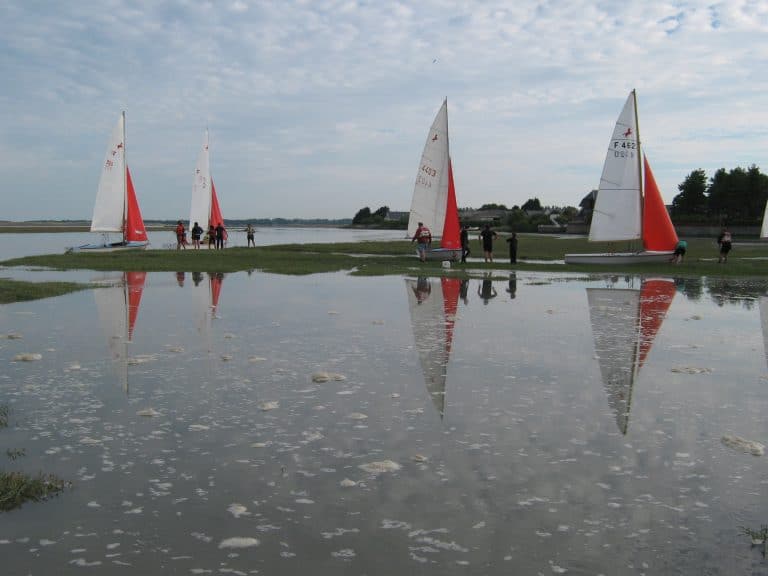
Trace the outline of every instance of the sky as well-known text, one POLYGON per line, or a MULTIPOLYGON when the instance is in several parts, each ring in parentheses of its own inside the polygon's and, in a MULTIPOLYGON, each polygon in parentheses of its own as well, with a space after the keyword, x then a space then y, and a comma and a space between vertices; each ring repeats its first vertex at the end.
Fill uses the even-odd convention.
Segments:
POLYGON ((768 4, 765 0, 685 1, 488 0, 478 1, 420 0, 415 2, 322 0, 235 1, 0 0, 0 192, 4 199, 0 220, 90 219, 108 137, 122 110, 126 112, 126 155, 145 220, 188 218, 195 162, 207 127, 210 133, 211 168, 224 218, 350 218, 362 207, 408 211, 426 134, 444 98, 448 99, 450 145, 459 207, 478 207, 488 202, 519 206, 532 197, 549 206, 575 205, 598 184, 612 129, 630 90, 637 89, 640 137, 665 200, 669 204, 688 173, 702 168, 710 178, 716 169, 756 165, 768 174, 768 4))

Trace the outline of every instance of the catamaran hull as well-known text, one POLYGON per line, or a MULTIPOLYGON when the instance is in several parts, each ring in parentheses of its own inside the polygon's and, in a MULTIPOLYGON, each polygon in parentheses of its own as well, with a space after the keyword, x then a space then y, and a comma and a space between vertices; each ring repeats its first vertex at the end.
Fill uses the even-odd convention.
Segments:
MULTIPOLYGON (((437 248, 437 249, 426 250, 426 259, 434 261, 451 261, 455 262, 460 260, 461 256, 461 249, 447 249, 437 248)), ((418 257, 418 251, 416 253, 418 257)))
POLYGON ((132 241, 130 242, 100 243, 83 245, 76 247, 71 247, 66 250, 67 253, 76 252, 108 252, 126 250, 145 250, 149 243, 148 241, 138 242, 132 241))
POLYGON ((636 264, 668 262, 674 255, 674 251, 641 251, 643 252, 623 253, 604 253, 582 254, 565 254, 565 264, 611 265, 636 264))

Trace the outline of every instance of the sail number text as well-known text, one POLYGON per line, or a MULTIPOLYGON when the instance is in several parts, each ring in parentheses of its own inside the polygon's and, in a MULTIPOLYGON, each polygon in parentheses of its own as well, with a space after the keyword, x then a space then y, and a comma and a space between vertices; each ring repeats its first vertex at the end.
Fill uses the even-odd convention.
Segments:
POLYGON ((635 141, 619 140, 614 140, 613 145, 614 157, 619 158, 631 158, 635 157, 635 153, 637 146, 635 141))
POLYGON ((422 165, 421 170, 421 171, 425 173, 429 176, 434 177, 436 176, 437 172, 435 169, 430 167, 426 165, 422 165))

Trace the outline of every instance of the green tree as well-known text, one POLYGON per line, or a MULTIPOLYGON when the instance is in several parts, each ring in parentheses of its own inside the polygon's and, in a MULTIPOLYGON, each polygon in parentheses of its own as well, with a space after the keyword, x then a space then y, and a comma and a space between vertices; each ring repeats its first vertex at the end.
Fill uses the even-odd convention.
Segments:
POLYGON ((678 185, 679 194, 674 197, 672 204, 672 212, 674 216, 702 213, 707 209, 707 181, 704 169, 698 169, 691 172, 682 183, 678 185))
POLYGON ((382 206, 373 213, 372 216, 377 219, 382 220, 386 218, 389 213, 389 207, 387 206, 382 206))
POLYGON ((370 208, 366 206, 366 207, 362 208, 357 212, 352 221, 352 224, 363 224, 370 220, 371 214, 370 208))
POLYGON ((503 204, 490 203, 488 204, 484 204, 478 209, 481 210, 507 210, 506 206, 503 204))
POLYGON ((531 198, 526 201, 522 206, 522 210, 527 211, 537 211, 542 210, 541 204, 538 198, 531 198))

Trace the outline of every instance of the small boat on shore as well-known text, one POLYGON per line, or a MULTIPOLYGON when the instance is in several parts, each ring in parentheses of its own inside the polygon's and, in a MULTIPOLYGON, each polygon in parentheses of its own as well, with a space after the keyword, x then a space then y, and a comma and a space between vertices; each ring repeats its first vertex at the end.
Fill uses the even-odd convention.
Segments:
POLYGON ((617 121, 608 148, 592 217, 589 235, 590 242, 642 241, 642 249, 635 251, 586 254, 565 254, 565 264, 636 264, 668 261, 672 258, 678 238, 656 183, 647 158, 641 149, 638 127, 636 92, 632 90, 617 121))
POLYGON ((90 231, 102 234, 102 241, 70 248, 66 252, 87 251, 108 251, 144 249, 149 244, 147 234, 135 192, 129 169, 126 162, 125 129, 125 112, 123 112, 111 133, 104 160, 91 222, 90 231), (109 233, 121 233, 122 239, 117 241, 110 241, 109 233))
POLYGON ((446 98, 437 114, 430 129, 421 158, 414 187, 408 225, 408 236, 412 239, 420 221, 431 231, 433 239, 440 238, 440 248, 434 248, 426 251, 426 258, 431 260, 458 261, 461 255, 460 228, 451 160, 449 149, 447 103, 446 98))

